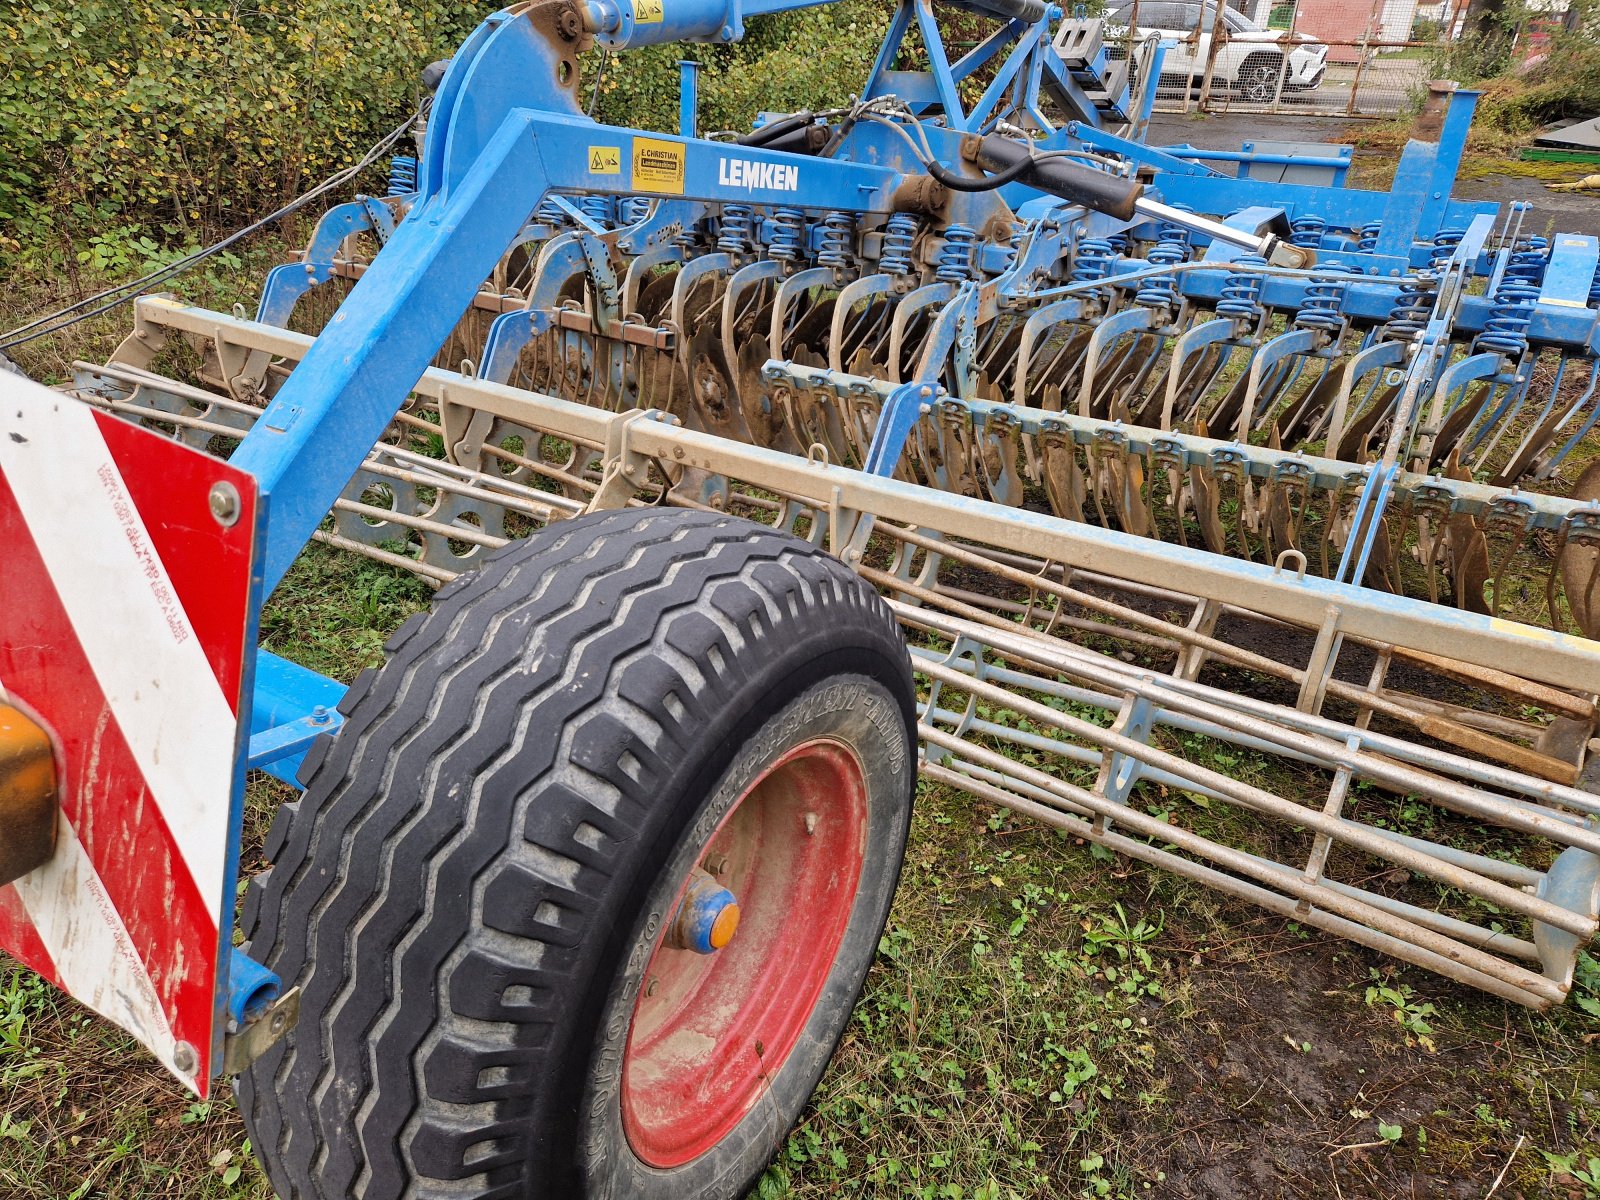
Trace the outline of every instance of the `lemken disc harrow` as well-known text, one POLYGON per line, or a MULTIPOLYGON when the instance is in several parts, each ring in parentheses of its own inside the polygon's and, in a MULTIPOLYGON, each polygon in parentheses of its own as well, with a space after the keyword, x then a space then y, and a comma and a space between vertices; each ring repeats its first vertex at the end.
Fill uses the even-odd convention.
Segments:
MULTIPOLYGON (((1239 178, 1079 122, 1044 140, 1119 182, 1137 168, 1155 182, 1121 217, 1019 183, 963 194, 924 174, 902 184, 889 214, 780 205, 552 190, 477 288, 470 307, 315 537, 444 582, 511 537, 596 506, 663 504, 730 511, 793 530, 842 557, 895 604, 922 679, 924 774, 1499 994, 1536 1006, 1560 1000, 1595 921, 1600 808, 1591 768, 1600 672, 1600 378, 1595 237, 1533 235, 1527 212, 1445 199, 1417 205, 1408 187, 1449 183, 1474 97, 1456 93, 1433 140, 1410 143, 1391 194, 1252 181, 1241 153, 1239 178), (1391 831, 1390 809, 1420 798, 1447 812, 1446 825, 1500 827, 1507 853, 1491 857, 1391 831), (1282 795, 1220 776, 1193 761, 1219 741, 1295 764, 1296 787, 1282 795), (1243 844, 1215 841, 1217 802, 1249 815, 1243 844), (1151 802, 1156 789, 1213 803, 1151 802), (1005 757, 1003 747, 1028 748, 1039 768, 1005 757)), ((348 288, 414 207, 413 164, 400 163, 392 196, 330 211, 299 260, 273 272, 254 323, 145 299, 134 334, 103 367, 81 364, 71 394, 213 449, 251 428, 348 288)), ((938 157, 1005 170, 1004 135, 962 134, 1026 119, 1038 96, 981 115, 890 96, 881 72, 849 110, 776 116, 722 148, 799 147, 828 162, 938 157)), ((799 168, 748 165, 721 155, 719 185, 758 192, 795 189, 799 168)), ((1057 38, 1079 70, 1115 74, 1089 23, 1061 22, 1057 38)))
POLYGON ((902 0, 860 99, 839 110, 768 115, 741 135, 695 138, 691 72, 680 135, 610 129, 577 108, 575 56, 587 48, 738 37, 742 16, 789 6, 548 1, 510 10, 475 34, 445 71, 413 159, 396 160, 389 193, 330 210, 298 259, 271 272, 254 320, 143 297, 130 335, 104 365, 78 363, 68 394, 252 471, 271 497, 262 572, 270 590, 308 537, 447 584, 521 538, 607 509, 735 514, 823 549, 880 596, 911 647, 921 776, 1520 1004, 1544 1008, 1565 998, 1600 904, 1600 238, 1539 231, 1530 212, 1451 197, 1475 94, 1434 95, 1386 193, 1345 187, 1346 154, 1192 152, 1143 142, 1162 45, 1105 46, 1099 25, 1033 0, 972 0, 994 33, 952 62, 926 0, 902 0), (1217 769, 1244 752, 1271 768, 1241 779, 1217 769), (1431 811, 1425 827, 1397 819, 1411 805, 1431 811))

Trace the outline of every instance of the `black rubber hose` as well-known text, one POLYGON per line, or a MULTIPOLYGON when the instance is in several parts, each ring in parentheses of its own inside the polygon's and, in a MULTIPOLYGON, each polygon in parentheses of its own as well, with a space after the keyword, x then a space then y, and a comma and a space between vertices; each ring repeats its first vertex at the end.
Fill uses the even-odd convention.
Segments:
POLYGON ((1021 163, 992 175, 976 178, 961 175, 948 169, 936 161, 926 163, 926 169, 931 176, 952 191, 972 193, 992 190, 1019 180, 1032 170, 1032 162, 1021 163))
POLYGON ((810 125, 798 129, 792 130, 779 137, 764 143, 762 149, 810 156, 814 156, 827 144, 831 132, 829 127, 821 125, 810 125))
POLYGON ((1031 23, 1038 21, 1045 14, 1046 8, 1045 0, 964 0, 959 7, 976 8, 997 17, 1013 18, 1031 23))
MULTIPOLYGON (((1144 189, 1142 183, 1089 167, 1060 156, 1045 154, 1035 157, 1025 144, 991 133, 982 138, 977 159, 980 166, 995 173, 990 180, 1015 181, 1123 220, 1131 220, 1135 215, 1135 206, 1144 189)), ((953 186, 941 175, 935 176, 948 186, 953 186)))
POLYGON ((736 144, 753 148, 769 146, 776 140, 808 125, 815 121, 815 114, 808 109, 784 117, 741 135, 734 139, 736 144))

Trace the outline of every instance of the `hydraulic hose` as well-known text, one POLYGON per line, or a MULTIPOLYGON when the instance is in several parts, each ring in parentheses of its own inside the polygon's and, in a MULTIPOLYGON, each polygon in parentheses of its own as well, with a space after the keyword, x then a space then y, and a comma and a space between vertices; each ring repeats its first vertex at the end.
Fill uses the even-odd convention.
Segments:
MULTIPOLYGON (((997 134, 989 134, 981 138, 976 157, 978 165, 994 173, 980 187, 1000 186, 1012 182, 1018 182, 1123 220, 1132 220, 1144 188, 1142 183, 1083 165, 1066 157, 1043 154, 1035 156, 1027 145, 997 134)), ((957 190, 978 190, 951 183, 951 177, 969 185, 980 182, 929 167, 940 182, 957 190)))

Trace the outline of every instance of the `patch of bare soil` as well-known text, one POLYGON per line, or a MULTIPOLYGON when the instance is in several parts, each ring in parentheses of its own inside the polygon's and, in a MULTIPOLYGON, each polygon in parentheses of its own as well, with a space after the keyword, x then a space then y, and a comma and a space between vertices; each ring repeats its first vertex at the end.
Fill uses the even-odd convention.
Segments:
POLYGON ((1493 1195, 1507 1199, 1568 1195, 1550 1178, 1538 1148, 1558 1152, 1582 1147, 1585 1138, 1565 1095, 1578 1096, 1588 1054, 1554 1054, 1520 1010, 1444 985, 1417 983, 1443 1006, 1468 1017, 1435 1032, 1436 1052, 1408 1037, 1383 1006, 1367 1007, 1363 988, 1350 983, 1383 959, 1337 943, 1308 944, 1269 925, 1260 937, 1246 937, 1229 955, 1194 955, 1182 992, 1193 1012, 1159 1023, 1152 1088, 1168 1102, 1152 1111, 1113 1117, 1124 1140, 1120 1148, 1148 1177, 1164 1173, 1158 1194, 1196 1200, 1293 1197, 1386 1200, 1414 1197, 1484 1200, 1510 1162, 1493 1195))

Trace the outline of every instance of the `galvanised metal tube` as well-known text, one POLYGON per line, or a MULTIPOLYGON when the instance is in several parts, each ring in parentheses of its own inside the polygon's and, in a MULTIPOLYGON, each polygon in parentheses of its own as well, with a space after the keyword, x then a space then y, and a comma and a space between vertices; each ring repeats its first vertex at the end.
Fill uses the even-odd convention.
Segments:
MULTIPOLYGON (((1535 963, 1540 961, 1539 949, 1531 942, 1503 932, 1483 927, 1367 890, 1327 878, 1320 878, 1316 882, 1343 895, 1381 909, 1422 927, 1480 948, 1496 950, 1535 963)), ((964 770, 995 785, 1014 788, 1044 803, 1083 815, 1093 815, 1068 801, 1043 792, 1021 779, 971 763, 963 763, 964 770)), ((1263 867, 1293 875, 1301 874, 1290 866, 1251 854, 1263 867)), ((1014 737, 1002 739, 1027 746, 1032 743, 1014 737)))
MULTIPOLYGON (((1011 582, 1045 592, 1144 629, 1203 650, 1218 657, 1302 685, 1305 680, 1305 670, 1166 621, 1019 570, 988 561, 967 548, 901 528, 882 527, 882 531, 901 540, 948 557, 973 563, 1011 582)), ((1425 733, 1459 745, 1475 741, 1457 723, 1410 708, 1399 701, 1330 677, 1324 686, 1327 695, 1417 726, 1425 733)), ((1503 743, 1502 755, 1512 760, 1527 760, 1541 767, 1558 765, 1570 771, 1570 765, 1556 762, 1512 743, 1503 743)), ((921 588, 920 599, 936 598, 932 591, 921 588)), ((914 595, 914 585, 904 584, 901 588, 914 595)), ((1015 628, 1012 622, 997 622, 1000 627, 1015 628)))
MULTIPOLYGON (((1050 754, 1081 765, 1097 767, 1103 762, 1104 754, 1098 750, 1015 729, 946 709, 921 705, 924 720, 949 725, 957 736, 974 733, 1029 749, 1050 754)), ((1221 801, 1228 798, 1208 792, 1193 782, 1152 767, 1140 775, 1142 779, 1215 797, 1221 801)))
MULTIPOLYGON (((1540 963, 1539 950, 1532 942, 1498 931, 1480 926, 1428 909, 1331 879, 1321 879, 1324 885, 1341 894, 1355 898, 1422 927, 1485 950, 1495 950, 1531 962, 1540 963)), ((1295 875, 1295 868, 1253 855, 1269 869, 1295 875)))
MULTIPOLYGON (((1341 821, 1361 825, 1375 833, 1482 875, 1518 887, 1536 887, 1545 874, 1515 862, 1488 857, 1342 817, 1341 821)), ((1331 765, 1312 756, 1196 718, 1172 713, 1162 707, 1151 718, 1156 725, 1218 739, 1235 746, 1326 769, 1331 765)), ((983 679, 1114 711, 1118 708, 1122 695, 1098 693, 1012 670, 985 666, 983 679)), ((1009 739, 1033 749, 1051 750, 1075 761, 1099 763, 1102 756, 1096 751, 973 719, 967 726, 993 737, 1009 739)), ((912 657, 952 665, 966 674, 968 660, 963 658, 952 664, 935 651, 911 646, 912 657)), ((1171 785, 1176 780, 1166 772, 1150 770, 1141 777, 1171 785)), ((962 715, 938 708, 933 714, 956 726, 962 715)), ((896 613, 902 623, 929 629, 903 612, 896 613)), ((1201 790, 1197 784, 1187 780, 1180 785, 1189 790, 1201 790)), ((1361 731, 1348 727, 1352 736, 1361 731)))
MULTIPOLYGON (((1420 949, 1433 955, 1429 968, 1458 979, 1463 968, 1479 979, 1474 985, 1522 1003, 1553 1004, 1564 998, 1564 990, 1529 970, 1414 924, 1300 876, 1266 869, 1253 855, 1212 842, 1180 826, 1174 826, 986 750, 923 725, 918 728, 923 740, 1028 780, 1051 794, 1074 801, 1112 822, 1241 874, 1313 906, 1309 914, 1293 903, 1285 916, 1304 921, 1320 906, 1364 928, 1387 934, 1407 948, 1397 956, 1416 962, 1411 952, 1420 949), (1507 986, 1524 994, 1520 997, 1507 991, 1507 986), (1497 982, 1498 987, 1485 986, 1488 979, 1497 982)), ((1190 869, 1174 871, 1198 879, 1207 868, 1132 838, 1122 838, 1120 846, 1113 843, 1116 833, 1058 811, 1063 820, 1077 820, 1072 832, 1150 862, 1163 855, 1162 866, 1171 866, 1174 858, 1190 869)), ((1205 880, 1225 891, 1231 890, 1220 881, 1231 879, 1220 871, 1209 871, 1205 880)), ((923 771, 936 779, 938 763, 928 762, 923 771)), ((968 788, 975 794, 989 798, 979 786, 968 788)), ((1265 905, 1277 911, 1285 911, 1273 904, 1265 905)))
MULTIPOLYGON (((1389 761, 1396 751, 1409 751, 1412 757, 1433 763, 1438 770, 1531 792, 1547 804, 1560 804, 1600 814, 1600 800, 1582 791, 1546 782, 1539 788, 1517 773, 1445 752, 1420 747, 1389 736, 1344 725, 1333 720, 1129 666, 1116 659, 1066 644, 995 628, 994 646, 1055 670, 1118 679, 1119 690, 1139 692, 1172 709, 1290 749, 1311 760, 1338 765, 1359 765, 1364 774, 1401 792, 1419 791, 1444 803, 1452 799, 1480 810, 1472 813, 1503 825, 1519 813, 1539 824, 1523 831, 1600 852, 1600 834, 1589 829, 1580 818, 1508 797, 1485 797, 1455 781, 1389 761), (1384 753, 1351 755, 1345 748, 1345 740, 1352 735, 1384 753), (1321 746, 1308 738, 1325 738, 1321 746)), ((929 620, 928 610, 890 600, 891 608, 953 634, 964 632, 955 617, 942 624, 929 620)))
MULTIPOLYGON (((1441 740, 1459 742, 1488 737, 1446 720, 1411 710, 1400 703, 1332 679, 1324 686, 1327 694, 1412 725, 1441 740)), ((1132 624, 1149 626, 1163 624, 1185 640, 1223 659, 1303 685, 1306 672, 1222 641, 1175 627, 1158 619, 1118 607, 1115 616, 1132 624)), ((858 566, 856 571, 869 581, 927 603, 936 603, 974 621, 1002 632, 1017 626, 987 611, 941 597, 935 592, 873 568, 858 566)), ((1504 757, 1543 760, 1540 765, 1568 766, 1509 743, 1495 743, 1504 757)), ((1067 597, 1088 607, 1097 607, 1091 597, 1079 602, 1074 595, 1067 597)), ((1100 608, 1116 607, 1100 601, 1100 608)), ((1042 590, 1067 591, 1071 589, 1046 588, 1042 590)), ((1115 636, 1115 630, 1108 630, 1108 636, 1115 636)))
MULTIPOLYGON (((1273 741, 1240 734, 1234 730, 1207 720, 1163 711, 1159 715, 1159 724, 1179 731, 1213 738, 1253 752, 1275 755, 1314 766, 1326 765, 1315 757, 1286 749, 1273 741)), ((995 682, 1023 687, 1061 699, 1116 711, 1122 700, 1122 695, 1082 688, 1004 668, 985 665, 982 678, 995 682)), ((896 607, 896 615, 902 624, 939 632, 935 626, 921 621, 902 607, 896 607)), ((950 665, 944 654, 913 645, 909 648, 914 659, 934 661, 950 665)), ((1011 656, 986 644, 985 648, 1011 661, 1011 656)), ((957 664, 957 669, 966 670, 963 660, 957 664)), ((970 632, 959 636, 974 637, 970 632)))
MULTIPOLYGON (((1598 925, 1594 917, 1586 916, 1388 840, 1363 827, 1346 825, 1336 818, 1233 779, 1151 745, 1098 726, 939 665, 923 662, 918 671, 931 678, 1001 703, 1031 719, 1052 721, 1068 732, 1185 778, 1199 781, 1236 804, 1324 834, 1341 843, 1490 901, 1494 904, 1587 939, 1594 937, 1598 925)), ((1135 811, 1098 797, 1090 807, 1116 821, 1118 813, 1135 811)))

